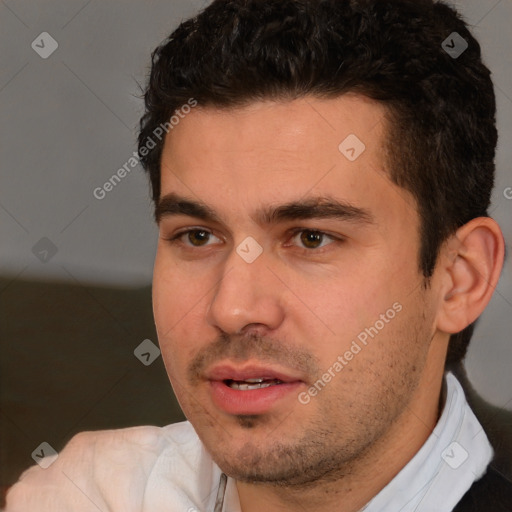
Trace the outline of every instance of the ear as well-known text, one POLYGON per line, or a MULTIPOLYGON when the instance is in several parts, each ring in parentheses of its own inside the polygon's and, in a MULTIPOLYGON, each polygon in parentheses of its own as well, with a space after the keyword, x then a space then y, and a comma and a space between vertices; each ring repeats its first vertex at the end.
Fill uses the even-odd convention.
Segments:
POLYGON ((497 285, 503 264, 505 247, 502 233, 497 223, 489 217, 479 217, 462 226, 443 246, 440 256, 441 288, 440 304, 437 317, 437 328, 446 333, 453 334, 461 331, 478 318, 488 304, 497 285))

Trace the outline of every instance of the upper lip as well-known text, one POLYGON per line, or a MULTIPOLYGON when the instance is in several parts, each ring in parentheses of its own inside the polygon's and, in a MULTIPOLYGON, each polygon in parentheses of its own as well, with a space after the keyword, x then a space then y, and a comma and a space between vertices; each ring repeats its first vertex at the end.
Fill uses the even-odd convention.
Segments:
POLYGON ((244 381, 248 379, 254 379, 259 378, 267 380, 279 380, 283 382, 294 382, 301 381, 300 377, 294 375, 283 370, 274 368, 269 366, 257 365, 236 366, 228 364, 220 364, 211 368, 205 375, 208 380, 215 381, 222 381, 229 380, 244 381))

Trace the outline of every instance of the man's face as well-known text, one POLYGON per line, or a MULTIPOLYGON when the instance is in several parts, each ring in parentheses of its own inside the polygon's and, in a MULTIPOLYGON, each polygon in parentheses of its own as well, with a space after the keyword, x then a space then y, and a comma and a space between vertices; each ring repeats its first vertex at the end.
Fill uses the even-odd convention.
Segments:
POLYGON ((372 447, 416 406, 417 392, 435 331, 435 296, 422 286, 423 279, 418 269, 419 221, 412 196, 390 182, 384 167, 384 108, 361 96, 347 95, 325 101, 311 97, 289 102, 263 102, 232 110, 194 109, 167 136, 162 159, 160 236, 154 270, 153 296, 155 320, 165 365, 181 407, 214 459, 227 474, 240 480, 304 483, 350 466, 350 462, 372 447), (201 212, 176 204, 176 197, 208 207, 201 212))

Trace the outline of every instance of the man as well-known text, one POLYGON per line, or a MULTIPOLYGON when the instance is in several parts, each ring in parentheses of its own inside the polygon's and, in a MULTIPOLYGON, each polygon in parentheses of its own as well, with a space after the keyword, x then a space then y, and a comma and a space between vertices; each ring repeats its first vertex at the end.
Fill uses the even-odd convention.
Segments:
POLYGON ((262 511, 512 511, 512 484, 492 466, 494 451, 450 367, 464 357, 474 323, 489 302, 503 265, 504 241, 497 223, 487 215, 493 179, 496 140, 494 95, 489 71, 481 62, 479 45, 452 8, 431 0, 235 0, 214 2, 195 18, 186 21, 155 51, 139 139, 139 155, 150 176, 159 236, 153 283, 154 313, 162 354, 172 385, 189 423, 86 433, 75 436, 48 469, 32 468, 8 494, 7 511, 262 511))

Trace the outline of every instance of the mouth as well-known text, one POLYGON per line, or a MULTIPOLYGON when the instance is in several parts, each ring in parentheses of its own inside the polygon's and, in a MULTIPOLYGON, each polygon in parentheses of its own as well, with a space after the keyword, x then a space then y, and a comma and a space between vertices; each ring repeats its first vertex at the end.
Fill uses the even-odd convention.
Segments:
POLYGON ((243 381, 239 381, 230 379, 227 379, 223 381, 226 385, 232 389, 236 389, 241 391, 245 391, 266 388, 272 386, 278 385, 284 383, 278 379, 272 379, 268 380, 263 378, 254 378, 252 379, 247 379, 243 381))
POLYGON ((231 365, 221 365, 213 368, 206 374, 206 378, 209 382, 212 401, 223 412, 234 415, 254 415, 267 413, 277 409, 285 404, 286 400, 289 400, 296 396, 292 391, 298 391, 299 387, 304 385, 303 379, 289 372, 269 367, 255 366, 236 367, 231 365))

